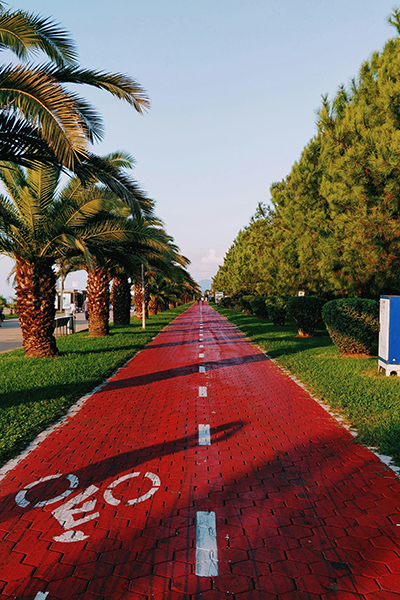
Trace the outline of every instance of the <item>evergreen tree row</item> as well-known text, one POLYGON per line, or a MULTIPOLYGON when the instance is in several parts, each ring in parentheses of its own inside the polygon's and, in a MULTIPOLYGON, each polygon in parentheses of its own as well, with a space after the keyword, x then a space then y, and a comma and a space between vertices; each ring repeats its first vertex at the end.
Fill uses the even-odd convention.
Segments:
MULTIPOLYGON (((357 76, 348 87, 341 86, 332 102, 325 96, 318 112, 317 133, 308 143, 287 177, 271 187, 271 207, 259 206, 249 225, 239 232, 214 280, 214 290, 230 294, 240 291, 262 295, 286 294, 292 295, 303 289, 306 293, 335 297, 358 296, 376 298, 383 293, 400 294, 400 36, 387 41, 382 52, 375 52, 361 67, 357 76)), ((400 34, 400 9, 394 9, 388 20, 400 34)))

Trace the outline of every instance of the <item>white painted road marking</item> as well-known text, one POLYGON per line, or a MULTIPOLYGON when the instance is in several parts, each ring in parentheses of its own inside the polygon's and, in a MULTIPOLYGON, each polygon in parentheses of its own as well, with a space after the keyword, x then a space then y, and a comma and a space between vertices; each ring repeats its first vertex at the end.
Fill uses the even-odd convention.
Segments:
POLYGON ((199 386, 199 397, 207 397, 207 387, 205 386, 199 386))
POLYGON ((199 424, 199 434, 198 432, 199 438, 199 445, 207 445, 207 446, 211 445, 210 432, 210 425, 208 424, 199 424))
POLYGON ((38 592, 35 597, 34 600, 45 600, 48 594, 48 592, 38 592))
POLYGON ((63 528, 70 531, 65 531, 62 535, 53 537, 54 541, 65 542, 70 542, 81 541, 89 537, 81 531, 72 530, 71 528, 81 525, 91 520, 99 517, 101 513, 95 512, 87 515, 81 519, 75 520, 73 515, 80 513, 87 513, 94 510, 97 500, 93 499, 86 502, 87 498, 95 494, 99 488, 92 485, 76 496, 67 501, 52 512, 53 516, 57 519, 63 528), (83 504, 80 508, 76 508, 79 504, 83 504))
POLYGON ((199 358, 204 358, 204 353, 200 353, 199 356, 199 358))
MULTIPOLYGON (((61 535, 52 537, 54 541, 66 543, 79 541, 83 541, 89 537, 83 531, 72 529, 89 521, 100 517, 100 512, 92 512, 95 508, 97 502, 97 498, 87 501, 90 496, 94 496, 100 489, 96 486, 92 485, 56 508, 51 514, 57 519, 61 526, 65 530, 61 535), (85 513, 83 518, 75 520, 74 514, 85 513)), ((26 498, 27 492, 38 484, 52 480, 61 478, 63 474, 55 474, 40 479, 27 485, 25 488, 17 493, 15 499, 16 504, 25 509, 31 503, 26 498)), ((130 506, 148 499, 159 489, 161 482, 158 476, 150 472, 146 472, 144 477, 150 479, 153 485, 148 492, 137 498, 130 499, 126 502, 126 506, 130 506)), ((124 481, 131 478, 139 476, 141 472, 134 472, 118 478, 110 484, 104 493, 104 497, 105 501, 112 505, 117 506, 122 501, 114 497, 111 490, 124 481)), ((69 474, 64 477, 70 482, 70 489, 55 497, 35 504, 33 508, 42 507, 60 500, 64 500, 80 482, 74 474, 69 474)), ((37 596, 38 600, 46 596, 37 596)), ((41 591, 37 594, 44 594, 41 591)))
MULTIPOLYGON (((123 476, 119 478, 110 484, 104 493, 104 498, 106 502, 112 505, 116 506, 120 504, 121 500, 116 499, 112 494, 111 490, 121 483, 128 479, 136 477, 140 475, 140 472, 135 472, 123 476)), ((158 489, 161 483, 159 477, 152 473, 148 472, 145 473, 145 477, 150 479, 153 483, 153 487, 145 494, 137 498, 131 499, 126 502, 127 506, 133 505, 144 501, 151 497, 158 489)))
POLYGON ((215 512, 208 512, 198 511, 196 517, 196 563, 195 572, 197 576, 208 577, 218 576, 218 556, 216 530, 216 519, 215 512))
POLYGON ((199 366, 199 372, 201 373, 205 373, 206 371, 206 370, 205 366, 199 366))
MULTIPOLYGON (((16 504, 22 508, 26 508, 30 503, 26 498, 26 493, 31 489, 37 485, 41 483, 62 477, 62 474, 56 474, 41 478, 29 484, 22 490, 17 493, 15 499, 16 504)), ((37 503, 33 506, 36 508, 45 506, 56 502, 63 499, 69 495, 75 487, 76 488, 79 482, 78 478, 72 474, 68 474, 65 478, 70 482, 70 488, 61 494, 53 498, 37 503)))
POLYGON ((199 347, 200 348, 204 348, 204 344, 200 344, 199 347))

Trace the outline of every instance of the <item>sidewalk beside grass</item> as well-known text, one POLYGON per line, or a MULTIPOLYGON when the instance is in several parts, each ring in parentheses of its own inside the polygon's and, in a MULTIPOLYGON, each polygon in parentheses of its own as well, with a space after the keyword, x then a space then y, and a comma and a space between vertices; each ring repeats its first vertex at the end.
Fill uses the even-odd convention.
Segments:
POLYGON ((350 428, 356 430, 358 439, 365 445, 375 448, 381 453, 392 457, 396 464, 400 466, 400 378, 387 376, 378 373, 377 356, 366 358, 342 357, 337 350, 325 329, 317 330, 313 338, 298 338, 296 326, 290 320, 283 326, 277 326, 268 321, 227 309, 218 308, 219 312, 240 328, 250 340, 264 350, 271 358, 297 378, 313 393, 335 413, 339 413, 350 428))
MULTIPOLYGON (((0 371, 1 375, 0 388, 0 465, 20 452, 44 429, 59 420, 76 400, 90 392, 150 342, 154 336, 178 315, 189 306, 184 305, 149 318, 144 331, 141 326, 141 321, 131 320, 131 325, 126 327, 110 327, 110 336, 89 339, 87 331, 57 338, 57 345, 60 351, 60 356, 56 358, 25 358, 22 348, 0 354, 0 371)), ((0 334, 1 338, 5 331, 2 327, 0 334)), ((11 329, 11 334, 16 335, 11 329)))

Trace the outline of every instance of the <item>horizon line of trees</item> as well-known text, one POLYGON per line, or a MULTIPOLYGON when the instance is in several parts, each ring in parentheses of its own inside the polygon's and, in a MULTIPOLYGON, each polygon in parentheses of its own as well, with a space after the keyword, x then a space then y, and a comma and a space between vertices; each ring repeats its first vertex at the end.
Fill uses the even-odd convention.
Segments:
POLYGON ((189 260, 183 256, 155 214, 155 204, 138 185, 129 173, 134 159, 124 151, 118 151, 102 157, 92 153, 92 144, 103 137, 102 118, 84 97, 69 89, 69 84, 94 86, 131 105, 137 112, 142 113, 150 107, 148 95, 138 83, 127 75, 83 68, 78 64, 76 46, 67 32, 51 20, 27 11, 8 9, 0 1, 0 50, 11 50, 20 62, 0 66, 0 179, 4 192, 0 194, 0 252, 16 261, 13 273, 16 286, 17 308, 23 336, 23 347, 27 357, 58 355, 54 334, 56 279, 76 270, 85 269, 88 275, 87 294, 89 306, 89 337, 107 336, 111 280, 115 325, 128 325, 130 320, 131 287, 141 279, 142 264, 148 291, 147 303, 156 298, 159 306, 170 306, 197 293, 199 288, 187 271, 189 260), (34 63, 37 54, 44 55, 47 62, 34 63))
MULTIPOLYGON (((238 233, 213 281, 213 289, 228 294, 240 292, 261 295, 295 295, 300 289, 311 295, 322 295, 327 298, 354 297, 378 298, 382 294, 400 294, 400 40, 399 36, 388 40, 381 52, 374 52, 369 60, 365 61, 348 87, 340 86, 332 102, 324 95, 318 114, 317 133, 307 144, 285 179, 271 185, 271 206, 260 203, 249 224, 238 233)), ((396 7, 387 19, 400 36, 400 10, 396 7)))

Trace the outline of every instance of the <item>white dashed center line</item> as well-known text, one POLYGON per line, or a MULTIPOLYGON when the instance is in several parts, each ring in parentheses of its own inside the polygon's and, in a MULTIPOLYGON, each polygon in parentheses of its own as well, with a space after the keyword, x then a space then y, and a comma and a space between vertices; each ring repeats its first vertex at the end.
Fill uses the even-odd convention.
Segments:
POLYGON ((210 425, 208 424, 199 424, 199 430, 198 434, 199 438, 199 445, 211 446, 210 429, 210 425))
POLYGON ((199 397, 207 397, 207 387, 205 386, 199 386, 199 397))
POLYGON ((215 512, 208 512, 198 511, 196 517, 196 564, 195 571, 196 575, 203 577, 209 577, 218 576, 218 556, 216 530, 216 519, 215 512))
POLYGON ((205 354, 204 356, 204 353, 200 353, 199 356, 199 358, 204 358, 205 354))
POLYGON ((48 594, 48 592, 38 592, 34 599, 35 600, 45 600, 48 594))
POLYGON ((206 370, 205 366, 199 366, 199 372, 201 373, 205 373, 206 371, 206 370))

